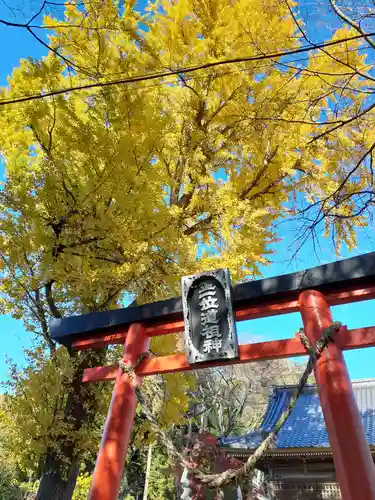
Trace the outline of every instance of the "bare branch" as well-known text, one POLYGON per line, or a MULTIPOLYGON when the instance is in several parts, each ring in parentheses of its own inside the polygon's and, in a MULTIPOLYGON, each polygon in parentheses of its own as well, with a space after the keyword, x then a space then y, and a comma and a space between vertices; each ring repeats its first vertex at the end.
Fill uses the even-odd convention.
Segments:
MULTIPOLYGON (((75 64, 75 63, 67 58, 62 54, 58 50, 47 43, 32 30, 35 28, 40 28, 40 26, 35 26, 31 24, 34 19, 41 13, 46 3, 45 0, 40 10, 26 23, 20 23, 8 21, 0 18, 0 24, 10 27, 22 28, 29 32, 39 43, 52 52, 66 64, 68 68, 72 68, 90 76, 95 76, 85 68, 75 64)), ((52 28, 48 27, 50 29, 52 28)))
POLYGON ((372 156, 372 154, 375 148, 375 141, 371 146, 361 157, 355 165, 347 174, 342 181, 340 185, 330 197, 333 198, 340 192, 346 183, 357 169, 358 169, 364 160, 370 155, 370 159, 372 156))
POLYGON ((308 145, 329 134, 345 125, 357 120, 366 114, 370 111, 375 108, 375 103, 373 103, 366 108, 361 112, 350 118, 345 120, 342 120, 342 123, 335 126, 319 134, 312 139, 307 143, 308 145))
POLYGON ((335 13, 345 22, 348 24, 364 37, 368 44, 372 46, 375 50, 375 43, 362 29, 359 24, 358 24, 352 19, 344 13, 336 3, 335 0, 330 0, 330 4, 335 13))
POLYGON ((25 24, 28 26, 41 14, 44 9, 46 4, 46 0, 44 0, 38 12, 33 15, 32 18, 25 24))

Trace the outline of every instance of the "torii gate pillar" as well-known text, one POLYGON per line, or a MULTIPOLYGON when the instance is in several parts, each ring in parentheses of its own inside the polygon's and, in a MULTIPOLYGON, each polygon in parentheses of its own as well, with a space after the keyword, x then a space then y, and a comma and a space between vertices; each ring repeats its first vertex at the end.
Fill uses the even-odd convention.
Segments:
MULTIPOLYGON (((334 460, 336 473, 343 500, 375 500, 375 475, 374 464, 366 438, 346 365, 338 338, 338 342, 328 344, 316 364, 314 371, 324 417, 334 460)), ((326 299, 321 292, 314 290, 306 290, 299 296, 299 304, 305 332, 312 346, 314 346, 323 333, 333 322, 331 312, 326 299)))
MULTIPOLYGON (((118 497, 126 457, 126 453, 130 439, 133 422, 137 405, 137 399, 133 385, 133 381, 124 373, 122 369, 118 368, 115 384, 98 455, 88 498, 92 500, 112 500, 118 497)), ((150 337, 145 334, 143 326, 138 323, 133 323, 130 327, 124 343, 123 360, 133 367, 139 355, 149 350, 150 337)), ((142 378, 136 375, 135 383, 140 386, 142 378)))

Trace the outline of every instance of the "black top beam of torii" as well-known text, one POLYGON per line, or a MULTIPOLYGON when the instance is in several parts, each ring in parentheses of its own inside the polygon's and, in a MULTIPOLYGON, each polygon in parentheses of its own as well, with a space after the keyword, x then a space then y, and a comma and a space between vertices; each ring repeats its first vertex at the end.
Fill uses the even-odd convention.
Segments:
MULTIPOLYGON (((312 288, 323 292, 344 290, 351 283, 367 285, 375 282, 375 252, 369 253, 301 271, 280 276, 241 283, 233 286, 233 303, 234 309, 247 305, 256 305, 273 298, 289 300, 296 299, 302 290, 312 288)), ((101 333, 105 330, 111 330, 137 322, 173 321, 182 319, 182 303, 181 296, 165 300, 143 305, 56 319, 52 320, 50 326, 52 339, 64 345, 70 345, 72 341, 93 333, 101 333)))

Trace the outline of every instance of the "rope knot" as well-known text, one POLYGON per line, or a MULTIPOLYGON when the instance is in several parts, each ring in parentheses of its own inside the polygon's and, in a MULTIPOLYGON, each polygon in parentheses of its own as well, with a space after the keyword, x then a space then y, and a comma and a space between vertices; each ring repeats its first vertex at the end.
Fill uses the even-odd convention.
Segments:
POLYGON ((342 325, 340 322, 333 322, 322 334, 320 338, 316 342, 315 348, 312 347, 305 333, 304 328, 300 328, 299 333, 300 339, 307 352, 309 356, 315 360, 319 359, 324 349, 330 341, 334 341, 334 338, 336 334, 340 329, 342 325))
POLYGON ((137 386, 136 385, 136 370, 138 367, 143 361, 145 359, 150 356, 151 356, 151 352, 142 352, 137 358, 133 366, 128 363, 121 358, 118 361, 118 366, 122 369, 125 374, 127 374, 132 383, 133 387, 137 386))

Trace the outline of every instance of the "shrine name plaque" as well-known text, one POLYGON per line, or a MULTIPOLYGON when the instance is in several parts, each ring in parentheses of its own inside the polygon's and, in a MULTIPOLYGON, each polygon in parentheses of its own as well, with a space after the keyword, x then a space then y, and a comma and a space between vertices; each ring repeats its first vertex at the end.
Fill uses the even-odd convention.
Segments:
POLYGON ((218 360, 233 359, 238 357, 238 344, 235 319, 233 313, 230 278, 229 271, 220 269, 215 271, 206 272, 182 278, 182 298, 185 329, 184 334, 187 357, 189 364, 218 360))

